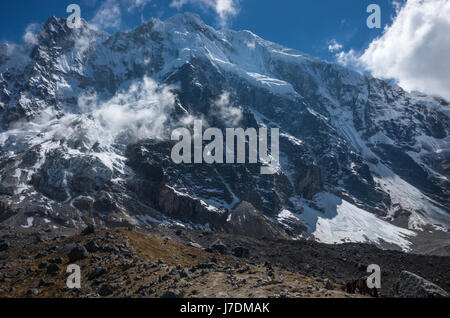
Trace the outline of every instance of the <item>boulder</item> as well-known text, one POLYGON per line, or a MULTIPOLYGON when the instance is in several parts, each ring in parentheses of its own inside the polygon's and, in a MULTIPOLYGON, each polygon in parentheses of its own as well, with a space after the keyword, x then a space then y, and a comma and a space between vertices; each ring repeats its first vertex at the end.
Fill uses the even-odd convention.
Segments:
POLYGON ((27 292, 27 296, 37 296, 39 292, 38 289, 34 288, 30 288, 27 292))
POLYGON ((103 284, 105 285, 102 285, 98 292, 99 295, 103 297, 111 295, 114 291, 115 289, 112 285, 108 284, 103 284))
POLYGON ((43 262, 39 263, 38 267, 39 269, 43 269, 48 267, 48 263, 46 262, 43 262))
POLYGON ((226 254, 227 250, 227 249, 226 245, 219 240, 216 240, 215 242, 211 244, 209 248, 214 252, 216 252, 220 254, 226 254))
POLYGON ((52 263, 47 266, 47 274, 52 275, 56 275, 59 271, 60 270, 58 266, 59 265, 57 265, 53 263, 52 263))
POLYGON ((182 298, 184 295, 184 291, 180 290, 168 290, 160 297, 163 298, 182 298))
POLYGON ((0 252, 7 251, 9 248, 9 243, 5 242, 0 242, 0 252))
POLYGON ((99 249, 99 247, 96 242, 92 239, 90 240, 86 243, 84 247, 85 247, 87 251, 93 253, 93 252, 97 252, 99 249))
POLYGON ((88 235, 95 234, 95 229, 93 225, 88 225, 86 228, 85 227, 81 233, 83 235, 88 235))
POLYGON ((197 243, 193 242, 191 242, 186 245, 193 247, 200 249, 203 249, 201 245, 197 243))
POLYGON ((82 246, 77 244, 77 246, 72 249, 69 254, 69 262, 72 263, 76 262, 83 259, 87 258, 89 254, 85 247, 82 246))
POLYGON ((331 283, 329 279, 325 279, 324 281, 325 287, 325 289, 329 290, 333 290, 334 288, 333 289, 333 284, 331 283))
POLYGON ((244 247, 239 247, 241 246, 234 248, 232 251, 234 256, 240 258, 248 258, 250 253, 249 249, 248 249, 244 247))
POLYGON ((103 267, 99 266, 94 269, 88 277, 88 280, 93 280, 101 276, 105 273, 106 273, 106 269, 103 267))
POLYGON ((403 298, 437 298, 450 297, 450 294, 438 286, 431 282, 413 273, 406 271, 402 271, 398 280, 394 287, 394 291, 397 296, 403 298))
POLYGON ((243 201, 232 211, 230 221, 226 224, 231 233, 255 238, 260 239, 264 238, 279 239, 288 238, 284 231, 278 226, 270 221, 263 213, 259 211, 250 203, 243 201))
POLYGON ((47 260, 51 263, 58 264, 62 264, 63 260, 61 257, 57 257, 59 258, 54 258, 47 260))
POLYGON ((58 254, 63 254, 70 251, 76 247, 77 245, 74 243, 70 243, 63 246, 63 247, 58 250, 57 251, 58 254))

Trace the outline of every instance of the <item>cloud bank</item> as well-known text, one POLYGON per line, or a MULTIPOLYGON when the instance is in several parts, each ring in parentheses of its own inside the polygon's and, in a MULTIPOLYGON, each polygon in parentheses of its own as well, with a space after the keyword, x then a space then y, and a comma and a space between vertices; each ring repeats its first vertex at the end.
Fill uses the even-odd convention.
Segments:
POLYGON ((450 0, 409 0, 402 6, 395 2, 397 14, 391 25, 386 27, 382 36, 372 41, 367 49, 359 56, 355 51, 343 52, 338 52, 336 56, 339 62, 345 65, 352 65, 369 71, 376 77, 396 80, 400 86, 409 91, 418 90, 430 94, 439 95, 450 100, 450 0))

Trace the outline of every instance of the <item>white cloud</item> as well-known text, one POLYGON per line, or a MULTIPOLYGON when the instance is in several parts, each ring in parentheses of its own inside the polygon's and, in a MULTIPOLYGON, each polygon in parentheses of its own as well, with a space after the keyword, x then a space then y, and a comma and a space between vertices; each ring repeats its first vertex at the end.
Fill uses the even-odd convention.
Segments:
POLYGON ((221 20, 224 21, 230 16, 234 16, 238 13, 237 6, 237 2, 234 0, 216 0, 215 3, 215 9, 221 20))
POLYGON ((377 77, 394 79, 401 86, 407 90, 419 90, 429 94, 438 94, 450 100, 450 0, 409 0, 402 6, 395 2, 397 13, 392 25, 386 27, 382 36, 372 41, 368 48, 359 57, 354 51, 337 53, 338 62, 349 63, 360 65, 377 77))
POLYGON ((122 15, 121 10, 119 4, 116 0, 107 0, 102 4, 92 20, 89 22, 93 25, 100 29, 117 29, 121 26, 122 20, 122 15))
POLYGON ((340 51, 343 47, 342 45, 338 43, 334 38, 330 43, 328 47, 328 49, 331 53, 332 52, 340 51))
POLYGON ((237 15, 239 11, 238 8, 238 4, 239 0, 172 0, 170 6, 178 9, 179 10, 185 5, 189 3, 191 4, 198 5, 214 10, 218 17, 219 23, 224 27, 227 23, 229 19, 237 15))
POLYGON ((23 36, 23 39, 26 44, 30 44, 32 45, 37 43, 37 34, 39 30, 39 25, 37 24, 31 24, 27 26, 25 32, 23 36))
POLYGON ((7 146, 15 150, 20 149, 25 144, 39 144, 44 141, 53 139, 66 140, 69 147, 76 148, 90 148, 97 143, 104 147, 111 147, 115 145, 126 145, 144 139, 160 139, 169 138, 171 129, 170 115, 175 105, 175 97, 170 86, 160 85, 150 78, 144 77, 142 81, 132 83, 129 88, 121 91, 108 100, 102 100, 96 95, 81 95, 78 99, 79 112, 66 112, 62 118, 50 107, 42 112, 40 116, 36 118, 31 122, 18 122, 9 130, 0 134, 0 144, 7 142, 7 146))

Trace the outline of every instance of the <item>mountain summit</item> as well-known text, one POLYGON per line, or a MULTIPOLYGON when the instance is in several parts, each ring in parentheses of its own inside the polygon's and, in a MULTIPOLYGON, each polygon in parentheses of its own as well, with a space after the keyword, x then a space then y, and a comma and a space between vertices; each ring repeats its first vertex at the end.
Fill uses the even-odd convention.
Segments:
MULTIPOLYGON (((410 93, 393 84, 311 57, 306 54, 266 41, 249 31, 215 30, 194 14, 181 14, 164 21, 153 19, 132 30, 109 35, 83 23, 80 29, 69 29, 64 19, 50 18, 32 43, 21 46, 5 45, 0 47, 0 223, 17 227, 83 228, 88 224, 112 226, 134 225, 142 228, 174 223, 207 230, 233 232, 233 212, 239 207, 239 215, 249 215, 258 220, 258 233, 265 230, 292 238, 308 237, 324 243, 360 242, 409 251, 422 251, 425 244, 429 252, 442 253, 442 248, 448 250, 450 218, 450 136, 449 103, 443 99, 416 92, 410 93), (177 127, 192 128, 193 119, 201 119, 211 127, 280 128, 281 169, 274 175, 259 175, 260 164, 176 165, 170 159, 171 147, 170 132, 177 127)), ((245 222, 240 221, 239 230, 245 232, 245 222)))

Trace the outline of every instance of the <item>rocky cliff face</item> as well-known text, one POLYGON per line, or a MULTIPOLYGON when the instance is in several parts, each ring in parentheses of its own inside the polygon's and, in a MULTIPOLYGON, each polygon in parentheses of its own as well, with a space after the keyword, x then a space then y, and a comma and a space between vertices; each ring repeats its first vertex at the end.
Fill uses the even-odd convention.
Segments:
POLYGON ((110 225, 133 224, 144 227, 166 222, 180 222, 188 226, 216 230, 228 228, 235 208, 243 201, 250 203, 263 219, 285 235, 311 237, 326 243, 367 242, 410 250, 412 239, 425 227, 447 232, 450 222, 449 179, 448 166, 450 146, 448 101, 418 93, 407 93, 397 86, 311 57, 264 40, 248 31, 218 31, 206 25, 195 15, 183 14, 164 21, 153 19, 132 30, 110 35, 94 30, 85 22, 80 29, 69 29, 64 19, 50 18, 39 34, 37 44, 20 46, 0 46, 0 147, 0 220, 5 224, 26 227, 82 227, 89 223, 110 225), (176 127, 192 128, 193 119, 203 119, 206 127, 280 128, 281 167, 275 175, 260 175, 260 164, 174 164, 170 157, 172 146, 169 133, 176 127))

